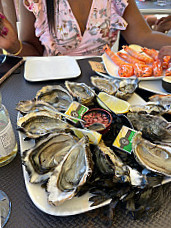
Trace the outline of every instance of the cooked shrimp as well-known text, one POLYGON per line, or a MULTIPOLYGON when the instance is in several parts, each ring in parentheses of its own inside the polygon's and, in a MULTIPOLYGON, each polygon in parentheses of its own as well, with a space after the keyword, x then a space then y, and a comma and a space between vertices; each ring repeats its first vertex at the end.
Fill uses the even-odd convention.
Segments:
POLYGON ((154 62, 155 61, 158 59, 158 52, 154 49, 142 48, 142 51, 152 58, 153 58, 154 62))
POLYGON ((171 58, 170 56, 165 56, 163 57, 163 61, 162 65, 163 69, 167 69, 169 64, 169 62, 171 58))
POLYGON ((117 66, 119 66, 118 74, 122 77, 128 77, 133 76, 134 72, 134 69, 132 65, 128 63, 127 63, 119 58, 114 52, 112 52, 108 45, 107 45, 103 48, 105 52, 117 66))
POLYGON ((120 77, 129 77, 134 75, 134 69, 132 65, 123 65, 119 67, 118 72, 118 73, 120 77))
POLYGON ((161 61, 158 59, 155 61, 154 62, 152 68, 153 66, 153 75, 156 76, 161 76, 163 72, 162 65, 161 61))
POLYGON ((123 46, 123 49, 130 55, 136 58, 137 59, 142 61, 146 63, 147 64, 152 64, 154 62, 153 58, 149 57, 148 56, 137 52, 133 49, 127 46, 123 46))
POLYGON ((144 64, 141 64, 135 63, 134 68, 134 74, 138 77, 147 77, 152 76, 152 73, 153 71, 152 67, 144 64))
POLYGON ((169 63, 168 66, 168 68, 165 73, 165 76, 171 76, 171 63, 169 63))
POLYGON ((140 64, 144 64, 146 63, 135 58, 130 55, 129 55, 126 53, 121 52, 117 52, 118 56, 125 60, 126 61, 132 64, 138 63, 140 64))
POLYGON ((108 45, 105 45, 103 49, 105 52, 112 60, 117 66, 127 65, 131 65, 122 60, 112 51, 111 50, 108 45))

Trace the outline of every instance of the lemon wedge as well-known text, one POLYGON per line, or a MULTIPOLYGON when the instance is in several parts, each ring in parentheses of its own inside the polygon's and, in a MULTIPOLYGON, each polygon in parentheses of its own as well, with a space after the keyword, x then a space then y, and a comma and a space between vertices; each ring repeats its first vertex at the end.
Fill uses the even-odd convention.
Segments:
POLYGON ((97 100, 97 101, 101 107, 109 111, 111 111, 104 105, 106 104, 113 112, 117 114, 126 113, 129 111, 130 105, 128 102, 114 96, 108 94, 104 92, 100 92, 98 95, 97 100), (98 98, 98 96, 102 101, 102 103, 98 98))
POLYGON ((87 135, 89 139, 89 142, 94 145, 98 145, 99 141, 100 142, 102 136, 103 135, 95 131, 86 129, 76 128, 72 128, 72 129, 74 133, 78 138, 82 138, 83 136, 87 135))
POLYGON ((129 44, 129 47, 138 52, 142 52, 142 47, 139 45, 135 44, 131 44, 130 46, 129 44))

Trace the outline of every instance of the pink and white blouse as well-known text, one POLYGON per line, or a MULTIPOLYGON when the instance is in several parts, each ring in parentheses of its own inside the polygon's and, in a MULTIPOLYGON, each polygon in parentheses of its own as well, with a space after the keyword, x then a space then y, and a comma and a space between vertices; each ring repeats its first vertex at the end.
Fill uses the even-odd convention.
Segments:
POLYGON ((81 34, 81 30, 75 17, 67 0, 56 0, 56 5, 58 1, 59 3, 58 10, 55 10, 55 26, 56 24, 55 32, 51 33, 49 29, 48 25, 45 0, 23 0, 25 6, 28 10, 33 12, 36 18, 35 23, 35 33, 45 48, 45 52, 44 55, 54 56, 59 55, 70 55, 74 56, 81 55, 99 55, 103 53, 103 46, 107 44, 112 47, 117 38, 117 34, 119 30, 125 30, 127 26, 127 22, 122 18, 124 11, 128 4, 127 0, 93 0, 89 15, 87 22, 86 28, 83 35, 81 34))

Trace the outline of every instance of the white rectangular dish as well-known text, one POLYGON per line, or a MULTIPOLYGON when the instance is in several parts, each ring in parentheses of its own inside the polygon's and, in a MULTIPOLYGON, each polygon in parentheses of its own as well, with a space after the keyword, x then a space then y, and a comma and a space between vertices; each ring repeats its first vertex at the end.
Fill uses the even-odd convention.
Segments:
MULTIPOLYGON (((108 200, 103 203, 96 206, 91 206, 91 202, 89 202, 89 199, 91 195, 90 193, 87 193, 79 197, 75 197, 70 200, 66 201, 62 204, 59 206, 52 206, 48 203, 47 198, 47 194, 44 187, 43 189, 40 184, 31 184, 29 181, 29 177, 24 165, 23 164, 23 169, 24 179, 27 191, 32 201, 35 205, 38 208, 42 211, 51 215, 60 216, 65 216, 78 214, 92 210, 106 205, 110 203, 111 199, 108 200)), ((34 140, 24 141, 24 139, 25 135, 19 131, 20 148, 21 154, 22 156, 23 151, 29 149, 34 146, 34 140)), ((140 96, 135 93, 134 93, 128 101, 131 105, 138 104, 144 104, 146 103, 140 96)))
POLYGON ((35 57, 27 58, 26 61, 24 71, 24 77, 26 80, 34 82, 35 81, 55 80, 64 79, 74 78, 78 77, 81 73, 80 67, 74 57, 66 56, 51 56, 49 57, 35 57))
POLYGON ((162 85, 162 81, 160 78, 159 80, 155 80, 154 82, 154 80, 144 81, 140 81, 139 84, 139 88, 152 92, 157 94, 161 94, 164 95, 169 94, 168 92, 163 89, 162 85))

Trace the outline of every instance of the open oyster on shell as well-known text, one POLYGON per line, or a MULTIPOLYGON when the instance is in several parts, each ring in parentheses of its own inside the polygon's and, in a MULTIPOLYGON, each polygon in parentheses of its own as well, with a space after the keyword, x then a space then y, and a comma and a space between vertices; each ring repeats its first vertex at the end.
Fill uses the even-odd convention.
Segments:
POLYGON ((112 79, 111 80, 104 78, 96 76, 92 76, 91 78, 91 82, 93 85, 94 86, 99 89, 99 90, 107 93, 111 95, 114 95, 112 94, 116 93, 117 89, 117 87, 112 79))
POLYGON ((87 136, 85 136, 77 143, 71 148, 68 154, 63 161, 55 170, 52 175, 51 175, 47 184, 48 200, 50 204, 57 206, 64 202, 65 201, 70 199, 74 197, 77 192, 78 188, 84 184, 91 175, 93 166, 92 155, 89 146, 89 144, 87 136))
POLYGON ((131 122, 136 130, 141 131, 144 138, 148 139, 156 143, 168 145, 171 145, 171 123, 167 121, 161 116, 155 116, 147 114, 142 113, 130 112, 126 114, 128 118, 131 122))
POLYGON ((57 112, 57 109, 53 107, 53 106, 48 103, 41 100, 38 100, 34 99, 32 100, 20 101, 16 106, 16 110, 20 111, 23 115, 24 114, 32 112, 46 111, 47 112, 57 112))
POLYGON ((22 159, 22 163, 24 164, 29 175, 30 180, 28 180, 32 183, 39 183, 44 181, 48 179, 54 170, 60 163, 68 153, 70 149, 78 140, 78 139, 69 134, 63 133, 57 133, 55 134, 50 134, 49 136, 38 141, 33 148, 30 149, 23 152, 22 159))
POLYGON ((72 96, 68 93, 68 91, 61 86, 59 85, 54 85, 52 86, 46 86, 42 87, 42 89, 37 92, 35 99, 38 100, 42 100, 50 104, 56 108, 57 110, 62 111, 66 111, 73 100, 72 96))
POLYGON ((135 135, 132 142, 132 146, 133 152, 138 163, 150 170, 156 172, 169 176, 171 176, 171 148, 169 147, 165 147, 151 143, 151 142, 142 138, 142 136, 141 132, 139 132, 135 134, 135 135))
POLYGON ((91 78, 91 82, 94 86, 100 90, 100 91, 105 92, 111 95, 113 95, 117 97, 122 99, 127 100, 129 99, 136 89, 138 85, 138 79, 124 79, 120 80, 116 79, 107 79, 102 77, 94 76, 92 77, 91 78))
POLYGON ((90 90, 89 87, 84 83, 79 83, 67 81, 65 81, 65 85, 68 90, 73 97, 77 98, 78 102, 79 102, 85 105, 89 105, 93 103, 93 100, 95 96, 91 88, 90 90))
POLYGON ((95 150, 96 162, 99 169, 102 174, 107 175, 112 175, 113 177, 113 179, 117 179, 120 183, 130 182, 132 184, 130 185, 144 187, 144 179, 143 175, 136 170, 131 168, 130 166, 124 164, 122 161, 115 153, 111 148, 106 146, 103 140, 101 140, 99 144, 97 146, 95 150))
POLYGON ((53 114, 48 112, 41 111, 39 112, 31 112, 22 117, 19 118, 17 122, 18 130, 22 130, 25 133, 27 137, 32 138, 38 138, 48 133, 59 132, 63 132, 67 129, 70 129, 72 125, 69 124, 65 122, 60 119, 60 115, 53 114))

